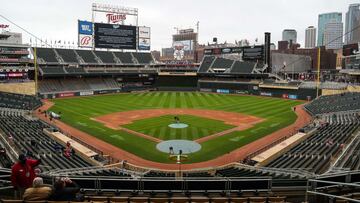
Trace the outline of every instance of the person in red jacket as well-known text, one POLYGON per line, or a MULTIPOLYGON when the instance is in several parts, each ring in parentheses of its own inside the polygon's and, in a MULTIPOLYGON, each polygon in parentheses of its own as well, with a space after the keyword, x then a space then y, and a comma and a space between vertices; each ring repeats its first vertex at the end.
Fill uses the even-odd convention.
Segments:
POLYGON ((34 168, 39 165, 41 161, 40 159, 35 160, 33 159, 28 159, 24 154, 20 154, 19 157, 19 161, 12 166, 11 181, 14 188, 14 189, 20 193, 19 196, 21 198, 25 190, 26 189, 32 186, 33 181, 36 176, 34 168))

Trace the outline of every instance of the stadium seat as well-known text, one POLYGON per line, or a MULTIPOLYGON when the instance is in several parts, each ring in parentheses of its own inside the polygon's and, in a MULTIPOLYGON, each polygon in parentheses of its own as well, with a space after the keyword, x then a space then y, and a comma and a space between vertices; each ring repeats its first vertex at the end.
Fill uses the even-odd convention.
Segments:
POLYGON ((170 201, 169 198, 150 198, 149 202, 152 203, 168 203, 170 201))
POLYGON ((233 197, 229 199, 229 203, 247 203, 248 201, 248 199, 247 198, 233 197))
POLYGON ((285 197, 268 197, 268 202, 271 203, 285 203, 286 201, 285 197))

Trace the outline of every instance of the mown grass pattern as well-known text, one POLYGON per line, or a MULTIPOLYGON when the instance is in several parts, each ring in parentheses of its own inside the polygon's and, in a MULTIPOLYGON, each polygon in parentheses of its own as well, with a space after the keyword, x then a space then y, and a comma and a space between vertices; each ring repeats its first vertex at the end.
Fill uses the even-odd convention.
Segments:
MULTIPOLYGON (((56 112, 62 111, 62 121, 70 125, 127 151, 149 160, 167 163, 172 162, 168 160, 167 154, 157 151, 155 147, 157 143, 119 130, 113 130, 106 127, 102 124, 91 120, 90 118, 115 112, 144 109, 181 108, 208 109, 242 113, 255 116, 266 119, 264 122, 258 124, 253 127, 243 131, 237 131, 202 143, 202 150, 190 155, 189 162, 198 162, 213 159, 221 155, 225 154, 293 123, 296 119, 296 114, 290 109, 294 106, 303 103, 298 101, 272 98, 238 95, 229 95, 195 92, 150 92, 146 93, 120 94, 59 99, 52 100, 55 104, 50 110, 56 112)), ((161 139, 167 139, 168 135, 165 128, 159 127, 151 129, 144 126, 145 133, 157 136, 161 139)), ((190 134, 180 133, 190 139, 195 139, 200 134, 197 129, 190 134)))
POLYGON ((227 125, 222 121, 211 119, 203 118, 195 116, 187 115, 166 115, 158 117, 137 120, 130 124, 122 125, 122 127, 126 128, 148 135, 164 140, 179 139, 194 140, 236 127, 237 126, 227 125), (174 116, 178 116, 180 118, 180 122, 188 125, 188 127, 183 129, 176 129, 168 127, 168 125, 174 123, 174 116))

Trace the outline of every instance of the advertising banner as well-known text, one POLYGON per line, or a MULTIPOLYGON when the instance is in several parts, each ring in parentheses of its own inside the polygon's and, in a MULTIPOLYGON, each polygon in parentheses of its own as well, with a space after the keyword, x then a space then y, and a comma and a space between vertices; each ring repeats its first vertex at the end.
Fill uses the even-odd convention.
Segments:
POLYGON ((150 27, 138 27, 139 31, 139 38, 145 38, 149 39, 150 37, 150 27))
POLYGON ((23 73, 10 73, 9 72, 8 77, 22 77, 23 75, 23 73))
POLYGON ((78 23, 78 28, 79 34, 90 35, 94 34, 93 33, 93 26, 92 22, 87 21, 83 21, 79 20, 78 23))
POLYGON ((79 47, 93 47, 93 36, 91 35, 87 35, 79 34, 79 47))
POLYGON ((150 50, 150 39, 146 39, 144 38, 140 39, 139 37, 139 47, 138 45, 139 50, 150 50))
POLYGON ((151 40, 150 27, 138 27, 138 49, 141 50, 150 50, 151 42, 150 44, 151 40))
POLYGON ((296 95, 289 94, 289 99, 298 99, 298 96, 296 95))
POLYGON ((271 98, 272 94, 273 93, 267 92, 260 92, 260 95, 263 96, 270 96, 271 98))
POLYGON ((60 93, 56 96, 60 98, 63 97, 70 97, 75 96, 75 93, 71 92, 67 92, 69 93, 60 93))
POLYGON ((226 89, 217 89, 216 92, 219 93, 229 94, 230 92, 230 90, 226 89))
POLYGON ((92 48, 93 46, 93 26, 92 22, 86 21, 84 21, 78 20, 78 46, 81 47, 87 47, 92 48))
POLYGON ((83 91, 85 92, 80 92, 80 96, 85 96, 94 95, 94 92, 92 91, 83 91))

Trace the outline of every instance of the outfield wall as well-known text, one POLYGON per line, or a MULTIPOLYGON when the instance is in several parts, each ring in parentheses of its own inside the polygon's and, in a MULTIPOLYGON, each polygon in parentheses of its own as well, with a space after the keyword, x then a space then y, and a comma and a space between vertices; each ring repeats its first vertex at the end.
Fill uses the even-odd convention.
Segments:
MULTIPOLYGON (((311 100, 316 98, 316 89, 305 89, 301 88, 297 89, 288 89, 270 88, 266 88, 260 87, 256 84, 241 83, 227 82, 222 83, 220 82, 199 82, 199 90, 205 92, 212 92, 228 94, 245 94, 263 96, 276 97, 288 99, 311 100)), ((321 96, 321 89, 319 93, 321 96)))
POLYGON ((62 98, 78 96, 89 96, 96 95, 107 94, 118 93, 122 91, 119 89, 117 90, 98 90, 94 91, 88 90, 90 91, 81 91, 67 92, 51 93, 47 93, 39 95, 41 98, 46 99, 62 98))

